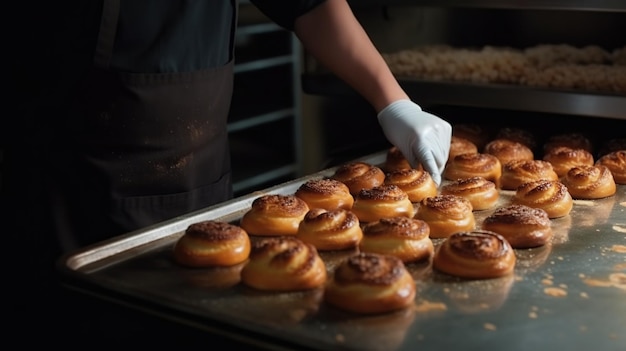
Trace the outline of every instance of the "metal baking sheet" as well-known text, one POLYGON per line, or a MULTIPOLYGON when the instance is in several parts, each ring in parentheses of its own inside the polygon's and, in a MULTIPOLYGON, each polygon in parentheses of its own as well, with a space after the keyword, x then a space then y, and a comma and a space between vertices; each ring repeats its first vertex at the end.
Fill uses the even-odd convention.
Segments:
MULTIPOLYGON (((231 278, 236 270, 191 269, 178 266, 171 259, 172 246, 190 223, 211 219, 237 222, 256 197, 266 193, 293 193, 305 180, 331 175, 334 167, 315 174, 238 198, 222 204, 76 251, 62 258, 59 268, 66 285, 105 298, 114 298, 128 305, 139 304, 151 312, 201 328, 205 326, 222 326, 242 336, 260 335, 269 338, 271 345, 297 349, 342 350, 440 350, 461 346, 465 350, 552 350, 561 348, 571 350, 626 350, 626 186, 618 185, 617 194, 609 198, 589 201, 576 200, 569 216, 552 220, 555 235, 552 243, 543 247, 516 251, 518 259, 514 275, 507 278, 484 280, 461 280, 432 270, 430 262, 406 265, 415 278, 418 291, 414 307, 401 312, 377 316, 360 316, 338 310, 323 303, 321 290, 290 293, 270 293, 256 291, 231 278)), ((353 252, 321 253, 330 271, 342 259, 353 252)), ((359 159, 379 165, 385 160, 382 152, 359 159)), ((506 204, 512 195, 512 191, 501 191, 498 206, 506 204)), ((475 211, 477 225, 494 210, 475 211)), ((433 241, 437 246, 441 239, 433 241)))

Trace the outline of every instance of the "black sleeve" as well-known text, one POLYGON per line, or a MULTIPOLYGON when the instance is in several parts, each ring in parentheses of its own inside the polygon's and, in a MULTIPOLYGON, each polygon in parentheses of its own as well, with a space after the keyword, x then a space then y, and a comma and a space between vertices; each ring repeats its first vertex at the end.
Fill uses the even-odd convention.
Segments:
POLYGON ((325 1, 326 0, 282 0, 284 1, 276 0, 250 0, 255 6, 269 18, 277 24, 286 29, 293 30, 296 18, 306 13, 325 1))

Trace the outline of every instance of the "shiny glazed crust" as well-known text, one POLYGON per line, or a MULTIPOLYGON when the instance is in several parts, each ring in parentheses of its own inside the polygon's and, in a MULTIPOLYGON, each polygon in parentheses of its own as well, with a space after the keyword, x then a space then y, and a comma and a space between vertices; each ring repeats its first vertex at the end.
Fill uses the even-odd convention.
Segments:
POLYGON ((408 161, 397 147, 393 146, 394 147, 389 148, 387 152, 385 162, 382 168, 385 172, 389 172, 397 170, 409 169, 413 168, 408 161))
POLYGON ((473 208, 470 201, 464 197, 453 195, 439 195, 424 199, 420 204, 414 218, 425 221, 430 226, 430 238, 446 238, 456 232, 473 230, 475 226, 475 218, 473 212, 473 208))
POLYGON ((309 210, 309 208, 305 201, 294 195, 267 194, 259 197, 253 201, 250 209, 241 218, 240 226, 250 235, 266 236, 295 235, 297 234, 299 224, 309 210))
POLYGON ((528 147, 521 143, 506 139, 494 139, 485 146, 483 151, 484 153, 493 155, 497 157, 502 165, 503 165, 510 161, 517 160, 530 160, 534 159, 533 151, 528 147))
POLYGON ((359 245, 360 252, 367 252, 390 255, 399 258, 406 263, 425 260, 430 258, 434 252, 434 246, 430 237, 430 229, 427 223, 421 220, 402 217, 395 217, 391 218, 384 218, 378 221, 366 224, 363 228, 363 238, 359 245))
POLYGON ((615 183, 620 184, 626 184, 626 150, 617 150, 604 155, 597 160, 595 164, 606 166, 611 172, 613 176, 615 183))
POLYGON ((251 249, 251 244, 247 233, 241 228, 235 225, 223 222, 209 220, 196 223, 189 225, 185 232, 174 245, 173 254, 174 260, 178 263, 185 266, 194 267, 232 266, 238 264, 247 260, 251 249))
POLYGON ((549 152, 544 154, 543 160, 551 163, 555 171, 559 177, 565 176, 569 170, 575 166, 584 165, 594 165, 594 160, 593 155, 588 151, 581 148, 575 149, 565 146, 553 147, 549 152))
POLYGON ((460 154, 453 158, 446 166, 444 173, 445 180, 446 179, 454 181, 458 179, 466 178, 470 178, 475 176, 479 176, 495 183, 498 188, 502 170, 502 165, 498 158, 494 155, 482 153, 474 153, 472 154, 460 154))
POLYGON ((546 211, 551 219, 565 216, 569 214, 573 206, 573 200, 566 186, 559 181, 543 180, 534 181, 526 183, 518 187, 512 199, 512 204, 519 204, 542 209, 546 211))
POLYGON ((472 205, 473 210, 484 210, 489 209, 495 206, 499 198, 499 190, 493 182, 481 177, 471 177, 469 178, 462 178, 447 184, 442 187, 441 192, 442 195, 454 195, 463 197, 469 200, 472 205))
POLYGON ((314 246, 291 236, 264 238, 253 242, 249 260, 243 268, 241 274, 241 279, 243 283, 256 289, 270 291, 293 291, 313 289, 323 286, 326 282, 327 272, 325 265, 314 246))
POLYGON ((558 180, 559 178, 552 165, 550 162, 542 160, 519 160, 509 162, 503 165, 502 174, 500 181, 500 188, 506 190, 516 190, 517 187, 525 183, 541 179, 554 180, 558 180))
POLYGON ((396 257, 371 253, 361 253, 350 257, 339 264, 336 269, 333 277, 326 286, 324 297, 325 301, 331 305, 344 310, 362 314, 375 314, 386 313, 406 308, 413 305, 416 294, 416 288, 414 279, 407 270, 402 261, 396 257))
POLYGON ((298 232, 296 237, 306 243, 313 244, 319 251, 342 250, 352 248, 356 248, 363 236, 362 230, 357 216, 349 210, 342 209, 328 210, 318 208, 314 208, 309 211, 299 226, 298 232))
POLYGON ((529 207, 524 205, 509 205, 509 206, 498 208, 492 214, 485 218, 482 224, 482 229, 498 233, 504 237, 511 245, 515 249, 522 249, 542 246, 549 242, 553 236, 550 219, 547 213, 543 209, 529 207))
POLYGON ((453 159, 457 155, 467 153, 478 153, 478 149, 476 145, 472 142, 470 140, 459 137, 454 135, 451 137, 451 141, 449 153, 448 162, 453 159))
POLYGON ((600 165, 592 166, 577 166, 570 169, 561 181, 567 188, 571 196, 575 199, 598 199, 611 196, 615 194, 617 189, 612 173, 606 166, 600 165))
POLYGON ((438 190, 437 185, 432 178, 429 173, 420 168, 421 169, 406 169, 393 171, 386 174, 385 180, 385 184, 396 185, 407 194, 411 202, 416 203, 427 197, 434 196, 437 194, 438 190))
POLYGON ((407 194, 396 185, 385 184, 366 190, 362 190, 356 195, 354 204, 352 210, 363 223, 376 221, 382 218, 401 216, 411 218, 414 214, 414 208, 413 204, 409 199, 407 194))
POLYGON ((347 185, 350 190, 350 193, 354 196, 364 189, 369 189, 383 184, 384 182, 385 175, 382 169, 376 166, 363 162, 354 162, 342 165, 337 168, 331 178, 339 181, 347 185))
POLYGON ((311 179, 302 184, 296 191, 295 195, 305 201, 310 209, 317 208, 321 208, 329 210, 340 209, 351 209, 354 202, 354 199, 350 192, 349 188, 343 183, 334 179, 311 179))
POLYGON ((497 233, 483 230, 472 231, 455 233, 444 241, 438 248, 433 259, 433 268, 444 273, 462 278, 475 279, 487 279, 505 276, 513 273, 516 261, 516 256, 511 246, 506 239, 497 233))

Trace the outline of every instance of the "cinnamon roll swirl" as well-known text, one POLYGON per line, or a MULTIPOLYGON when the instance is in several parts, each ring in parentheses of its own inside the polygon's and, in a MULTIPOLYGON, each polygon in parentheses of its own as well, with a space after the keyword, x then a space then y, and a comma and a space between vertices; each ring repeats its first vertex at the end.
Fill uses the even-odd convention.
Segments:
POLYGON ((305 182, 296 190, 295 195, 305 201, 310 209, 317 208, 321 208, 329 210, 340 209, 351 209, 354 202, 354 199, 347 185, 337 180, 328 178, 322 179, 312 179, 305 182))
POLYGON ((570 169, 576 166, 583 165, 594 165, 594 160, 593 155, 588 151, 581 148, 575 149, 565 146, 559 146, 550 149, 549 151, 544 154, 543 160, 551 163, 559 178, 565 176, 570 169))
POLYGON ((446 166, 444 170, 444 175, 445 179, 454 181, 458 179, 466 178, 470 178, 475 176, 479 176, 495 183, 498 188, 502 170, 502 164, 497 157, 493 155, 484 153, 470 153, 468 154, 461 154, 454 157, 446 166))
POLYGON ((251 242, 245 230, 238 226, 224 222, 208 220, 189 225, 181 237, 178 239, 173 248, 173 256, 175 261, 182 265, 192 267, 234 266, 247 260, 251 249, 251 242))
POLYGON ((240 226, 250 235, 266 236, 295 235, 297 234, 299 224, 309 210, 309 208, 305 201, 294 195, 267 194, 254 199, 249 210, 243 215, 240 221, 240 226))
POLYGON ((605 166, 597 165, 591 166, 577 166, 570 169, 561 181, 567 188, 571 196, 575 199, 598 199, 613 196, 616 192, 616 184, 610 170, 605 166))
POLYGON ((483 230, 468 231, 456 233, 447 238, 438 248, 433 259, 433 268, 441 272, 458 277, 472 279, 487 279, 505 276, 513 273, 516 261, 516 257, 512 247, 504 237, 494 232, 483 230))
POLYGON ((454 195, 463 197, 469 200, 474 211, 479 210, 484 210, 489 209, 495 206, 499 198, 499 192, 496 186, 493 182, 481 177, 477 176, 478 177, 462 178, 442 186, 441 195, 454 195))
POLYGON ((439 195, 427 198, 421 201, 414 218, 425 221, 429 225, 431 238, 446 238, 456 232, 470 230, 474 229, 476 223, 471 202, 467 199, 463 197, 455 195, 439 195))
POLYGON ((456 155, 467 153, 477 153, 478 149, 476 145, 472 142, 470 140, 459 137, 454 135, 451 137, 451 141, 448 160, 449 163, 456 155))
POLYGON ((241 271, 241 282, 258 290, 273 291, 293 291, 314 289, 322 286, 326 283, 327 275, 327 270, 315 247, 292 236, 262 238, 252 243, 252 249, 248 261, 241 271))
POLYGON ((607 167, 611 172, 613 176, 615 183, 620 184, 626 184, 626 150, 618 150, 606 154, 601 157, 596 161, 596 165, 602 165, 607 167))
POLYGON ((550 162, 542 160, 518 160, 514 161, 511 161, 503 165, 502 174, 500 180, 500 187, 504 190, 514 190, 519 186, 525 183, 541 179, 558 180, 559 178, 552 165, 550 162))
POLYGON ((482 229, 498 233, 504 237, 511 245, 515 249, 524 249, 542 246, 550 242, 553 236, 550 219, 547 213, 543 209, 530 207, 523 205, 515 204, 496 209, 493 213, 485 218, 482 223, 482 229))
POLYGON ((513 204, 519 204, 542 209, 546 211, 551 219, 565 216, 569 214, 573 206, 573 199, 565 185, 559 181, 547 180, 543 179, 522 184, 517 188, 515 193, 511 200, 513 204))
POLYGON ((377 221, 366 224, 363 228, 363 238, 359 244, 359 248, 361 252, 367 252, 390 255, 400 258, 403 262, 407 263, 426 260, 430 258, 434 251, 434 246, 430 237, 430 229, 427 223, 421 220, 403 217, 393 217, 391 218, 384 218, 377 221))
POLYGON ((413 305, 416 294, 416 285, 413 278, 399 258, 393 256, 370 253, 361 253, 350 257, 338 265, 332 278, 326 286, 324 298, 328 304, 344 310, 361 314, 378 314, 401 310, 413 305))
POLYGON ((411 169, 413 168, 409 162, 402 153, 398 147, 394 146, 387 150, 386 158, 384 163, 382 167, 383 171, 388 172, 399 170, 411 169))
POLYGON ((409 199, 407 193, 395 185, 388 184, 384 184, 370 189, 363 189, 356 195, 354 204, 352 210, 357 216, 361 222, 372 222, 384 218, 400 216, 407 217, 413 217, 414 213, 414 208, 413 204, 409 199))
POLYGON ((309 211, 300 223, 296 237, 306 243, 312 244, 320 251, 344 250, 357 247, 363 236, 363 233, 357 216, 349 210, 343 209, 327 210, 320 208, 314 208, 309 211))
POLYGON ((518 142, 506 139, 494 139, 485 145, 483 152, 489 154, 496 156, 502 165, 503 165, 510 161, 519 160, 530 160, 534 159, 533 151, 528 147, 518 142))
POLYGON ((405 169, 388 172, 385 177, 385 184, 396 185, 407 194, 411 202, 416 203, 427 197, 436 195, 438 191, 437 185, 428 172, 420 168, 421 169, 405 169))
POLYGON ((339 181, 347 185, 350 190, 350 193, 354 196, 364 189, 370 189, 374 187, 382 185, 384 182, 385 175, 382 169, 369 163, 357 161, 341 165, 335 171, 331 178, 339 181))

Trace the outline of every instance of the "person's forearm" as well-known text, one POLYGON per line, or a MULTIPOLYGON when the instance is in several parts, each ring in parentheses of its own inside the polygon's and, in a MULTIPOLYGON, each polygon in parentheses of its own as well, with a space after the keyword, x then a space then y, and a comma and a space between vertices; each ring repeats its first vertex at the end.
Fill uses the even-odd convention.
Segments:
POLYGON ((408 98, 389 69, 386 63, 360 24, 354 16, 346 0, 327 0, 326 2, 298 19, 295 24, 295 33, 302 43, 305 50, 336 75, 347 83, 367 100, 374 107, 377 112, 395 100, 408 98))

